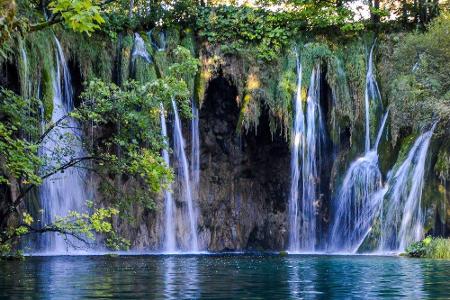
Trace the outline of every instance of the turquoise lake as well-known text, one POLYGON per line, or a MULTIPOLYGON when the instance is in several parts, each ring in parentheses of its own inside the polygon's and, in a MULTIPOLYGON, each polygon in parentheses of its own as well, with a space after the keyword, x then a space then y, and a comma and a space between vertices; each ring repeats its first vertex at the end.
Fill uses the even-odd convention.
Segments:
POLYGON ((149 255, 145 256, 74 256, 28 257, 22 261, 0 261, 0 299, 84 299, 88 298, 119 299, 368 299, 446 299, 450 298, 450 261, 417 259, 397 257, 291 255, 287 256, 265 255, 149 255))

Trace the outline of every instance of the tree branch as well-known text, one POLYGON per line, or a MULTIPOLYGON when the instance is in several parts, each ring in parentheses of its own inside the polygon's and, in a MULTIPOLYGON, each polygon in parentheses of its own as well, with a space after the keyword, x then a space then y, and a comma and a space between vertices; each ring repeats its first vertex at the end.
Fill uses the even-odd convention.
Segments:
MULTIPOLYGON (((56 13, 58 14, 53 14, 49 19, 43 22, 32 24, 29 27, 29 32, 33 32, 36 31, 41 30, 47 27, 63 22, 64 20, 62 17, 62 13, 56 13)), ((103 8, 107 5, 114 2, 119 1, 117 0, 105 0, 98 4, 99 8, 103 8)), ((69 11, 65 11, 65 12, 69 12, 72 10, 67 10, 69 11)))
POLYGON ((66 114, 55 122, 42 134, 37 142, 37 144, 41 144, 47 135, 56 127, 66 119, 70 116, 67 114, 66 114))
POLYGON ((14 233, 10 235, 4 232, 1 233, 1 242, 0 244, 4 244, 16 238, 29 235, 31 234, 38 233, 55 232, 71 236, 84 243, 88 245, 89 243, 87 240, 80 235, 74 232, 64 229, 61 228, 53 224, 47 225, 41 228, 35 228, 27 224, 19 224, 16 228, 22 227, 26 227, 28 230, 28 232, 21 234, 17 234, 15 231, 14 233))
MULTIPOLYGON (((69 168, 74 166, 79 163, 86 160, 103 160, 105 159, 99 157, 93 156, 87 156, 78 158, 71 160, 65 164, 42 176, 41 177, 42 181, 57 173, 61 171, 69 168)), ((30 191, 36 187, 36 186, 37 185, 34 184, 30 185, 22 192, 20 194, 15 200, 13 203, 12 208, 16 209, 23 199, 30 191)))

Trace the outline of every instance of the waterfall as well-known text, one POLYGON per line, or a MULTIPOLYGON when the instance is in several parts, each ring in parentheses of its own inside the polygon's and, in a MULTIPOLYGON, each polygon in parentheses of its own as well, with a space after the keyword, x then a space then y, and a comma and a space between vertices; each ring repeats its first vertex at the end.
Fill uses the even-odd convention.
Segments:
POLYGON ((316 203, 318 199, 319 174, 320 146, 324 139, 324 130, 323 119, 320 106, 320 67, 316 66, 313 70, 311 76, 310 85, 308 90, 306 120, 306 136, 303 160, 302 181, 302 213, 303 219, 300 227, 301 229, 300 233, 301 237, 300 241, 301 247, 305 250, 313 251, 315 247, 316 237, 316 203))
POLYGON ((151 39, 152 43, 152 47, 153 46, 155 50, 160 51, 165 51, 167 48, 167 36, 165 32, 161 30, 158 33, 158 39, 153 38, 152 33, 152 31, 148 32, 147 36, 151 39))
POLYGON ((291 158, 291 184, 289 202, 289 248, 288 246, 289 251, 296 252, 300 251, 299 232, 300 231, 299 224, 299 210, 298 206, 299 196, 299 185, 300 173, 299 158, 300 154, 303 162, 304 153, 303 148, 305 136, 305 124, 301 91, 302 77, 302 66, 297 53, 296 59, 297 81, 297 88, 295 100, 295 114, 293 131, 291 135, 292 139, 291 158))
MULTIPOLYGON (((43 174, 50 172, 67 163, 84 155, 84 153, 80 139, 81 133, 78 123, 72 118, 67 116, 73 109, 73 94, 69 70, 59 41, 55 36, 56 52, 56 68, 52 74, 53 82, 53 100, 52 123, 60 122, 44 139, 40 149, 40 155, 46 162, 46 169, 42 170, 43 174)), ((70 211, 76 211, 81 212, 85 201, 88 200, 88 193, 87 186, 84 181, 86 177, 86 171, 75 167, 70 167, 45 179, 39 190, 40 201, 43 212, 41 220, 41 227, 54 222, 58 216, 63 218, 70 211)), ((67 252, 77 246, 74 240, 70 238, 65 239, 56 233, 46 233, 41 238, 39 247, 41 252, 60 253, 67 252)))
POLYGON ((294 129, 292 134, 293 138, 291 153, 291 185, 289 201, 289 224, 290 228, 289 243, 289 250, 293 252, 306 251, 314 251, 316 242, 316 203, 318 200, 320 147, 324 139, 325 128, 323 122, 323 118, 320 106, 320 66, 313 67, 306 103, 306 113, 303 112, 301 91, 302 67, 299 59, 297 55, 297 91, 295 99, 295 108, 294 129), (301 187, 301 197, 299 200, 299 184, 301 187), (300 164, 303 166, 300 174, 300 164))
MULTIPOLYGON (((188 251, 197 252, 198 250, 197 221, 197 216, 196 209, 194 206, 192 195, 192 189, 190 177, 189 166, 185 152, 185 144, 182 132, 182 128, 176 103, 172 98, 172 102, 175 120, 174 121, 174 154, 179 165, 178 168, 178 176, 180 183, 182 200, 187 206, 187 216, 189 229, 189 240, 186 244, 188 251)), ((182 228, 184 232, 187 228, 182 228)))
POLYGON ((379 206, 371 201, 373 194, 377 192, 382 186, 382 176, 378 166, 378 155, 374 149, 352 163, 344 178, 341 189, 337 197, 337 203, 331 230, 330 250, 351 253, 357 252, 359 246, 366 235, 378 210, 379 206))
POLYGON ((192 100, 192 109, 191 132, 191 167, 192 189, 192 194, 194 199, 198 199, 200 175, 200 152, 199 129, 199 111, 194 100, 192 100))
POLYGON ((381 106, 381 98, 376 80, 373 71, 373 56, 374 44, 370 51, 368 62, 368 68, 366 77, 365 100, 365 121, 366 125, 365 140, 365 155, 357 159, 351 165, 346 173, 339 192, 336 198, 335 210, 331 229, 329 249, 332 251, 355 253, 369 232, 375 218, 379 213, 382 198, 378 193, 382 186, 382 175, 379 169, 377 149, 383 133, 389 111, 387 110, 381 123, 373 148, 371 148, 370 137, 370 102, 374 100, 378 101, 377 105, 381 106))
POLYGON ((138 56, 139 57, 143 58, 147 63, 152 63, 151 58, 146 48, 145 42, 144 41, 141 36, 137 33, 135 33, 135 38, 134 45, 132 53, 132 60, 134 63, 138 56))
POLYGON ((369 152, 371 147, 370 138, 370 124, 371 116, 370 118, 371 107, 371 103, 376 100, 375 106, 382 109, 381 95, 379 90, 378 85, 373 72, 373 54, 375 43, 374 43, 371 48, 369 55, 367 72, 366 77, 365 100, 365 152, 369 152))
POLYGON ((358 249, 371 229, 374 219, 378 216, 382 202, 383 196, 380 192, 382 185, 382 176, 378 164, 378 160, 377 147, 381 138, 385 126, 389 111, 389 109, 385 114, 378 133, 376 142, 373 148, 363 156, 352 163, 344 178, 341 189, 337 197, 337 203, 332 225, 329 250, 350 253, 355 253, 358 249))
MULTIPOLYGON (((176 233, 175 229, 176 221, 174 215, 174 203, 170 185, 169 189, 164 191, 165 205, 165 218, 164 251, 171 253, 176 251, 176 233)), ((161 124, 161 133, 165 140, 166 146, 162 151, 163 158, 167 166, 170 166, 170 161, 169 154, 167 148, 167 132, 165 114, 164 108, 161 103, 161 118, 160 116, 161 124)))
POLYGON ((30 97, 31 95, 31 90, 32 84, 30 80, 29 68, 28 59, 27 53, 22 41, 21 40, 19 44, 20 56, 19 65, 20 81, 20 88, 21 96, 26 99, 30 97))
POLYGON ((424 182, 425 165, 426 157, 432 135, 436 124, 434 124, 431 129, 425 132, 417 138, 404 161, 395 172, 388 180, 385 195, 385 206, 381 229, 380 243, 379 247, 381 251, 391 251, 402 252, 411 243, 423 238, 423 224, 424 222, 421 207, 421 199, 424 182))

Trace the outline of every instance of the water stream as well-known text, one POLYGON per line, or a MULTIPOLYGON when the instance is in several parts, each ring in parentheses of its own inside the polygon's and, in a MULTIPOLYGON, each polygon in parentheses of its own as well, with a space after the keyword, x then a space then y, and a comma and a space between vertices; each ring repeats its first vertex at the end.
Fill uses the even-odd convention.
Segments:
POLYGON ((144 41, 141 36, 137 33, 135 33, 135 37, 132 55, 133 61, 134 62, 138 56, 144 59, 147 63, 152 63, 151 58, 146 48, 145 42, 144 41))
POLYGON ((297 90, 295 98, 295 114, 293 131, 291 135, 292 139, 291 146, 291 183, 289 201, 289 244, 288 248, 290 252, 296 252, 300 251, 300 247, 299 234, 300 230, 299 225, 299 191, 300 169, 300 161, 303 161, 304 153, 303 148, 305 137, 305 124, 301 91, 302 77, 302 66, 297 54, 296 60, 297 80, 297 90))
POLYGON ((295 108, 294 127, 292 135, 293 139, 291 151, 291 184, 289 200, 289 223, 290 227, 289 242, 288 248, 290 252, 311 252, 315 250, 316 244, 317 225, 316 214, 316 203, 318 199, 320 156, 321 145, 324 141, 325 129, 323 122, 323 118, 320 106, 320 66, 318 65, 313 68, 311 75, 310 84, 306 101, 306 112, 303 111, 303 106, 301 93, 302 69, 301 63, 298 55, 296 60, 297 74, 297 91, 295 99, 295 108))
MULTIPOLYGON (((170 187, 164 191, 165 206, 164 207, 165 214, 164 215, 164 226, 165 224, 164 233, 164 251, 170 253, 176 252, 176 224, 174 206, 175 206, 172 195, 172 186, 168 186, 170 187)), ((168 139, 166 121, 165 117, 165 113, 163 105, 161 103, 160 121, 161 119, 161 133, 167 143, 168 139)), ((165 162, 167 166, 170 166, 170 159, 168 151, 168 144, 162 151, 162 155, 165 162)))
POLYGON ((178 112, 178 109, 175 100, 172 100, 173 111, 174 115, 174 128, 173 132, 174 138, 174 156, 178 164, 177 172, 178 180, 180 184, 181 192, 180 194, 182 203, 187 206, 187 215, 183 212, 183 219, 187 219, 187 225, 184 221, 180 229, 183 233, 186 232, 186 234, 182 234, 183 238, 184 250, 190 252, 197 252, 199 248, 198 244, 197 225, 197 209, 195 206, 192 195, 192 189, 189 165, 185 151, 185 144, 182 132, 182 127, 178 112))
POLYGON ((328 250, 334 252, 355 253, 365 238, 379 212, 381 203, 379 195, 375 196, 378 191, 382 188, 382 176, 378 164, 378 156, 377 149, 383 133, 389 111, 387 109, 380 126, 373 148, 371 146, 370 130, 371 130, 370 122, 373 118, 370 117, 371 107, 371 103, 376 102, 375 106, 381 106, 381 98, 373 71, 373 56, 374 44, 371 48, 368 61, 368 67, 366 77, 365 100, 365 152, 364 156, 357 158, 350 166, 344 177, 340 190, 336 198, 334 208, 334 215, 331 228, 328 250))
POLYGON ((407 156, 403 162, 388 180, 386 185, 385 198, 382 221, 379 249, 382 252, 402 252, 411 243, 419 240, 423 238, 423 226, 424 222, 421 205, 421 199, 424 182, 425 166, 426 158, 432 135, 436 124, 434 124, 430 130, 426 131, 418 137, 409 151, 407 156))
MULTIPOLYGON (((52 129, 43 141, 40 151, 40 155, 46 162, 46 167, 42 170, 43 174, 50 173, 78 158, 82 157, 84 153, 80 139, 81 135, 80 127, 77 121, 66 115, 73 110, 73 93, 70 74, 62 48, 57 38, 55 36, 56 56, 56 65, 53 75, 53 108, 51 122, 59 125, 52 129)), ((64 217, 71 211, 83 212, 84 204, 88 199, 89 195, 88 186, 85 181, 87 177, 87 173, 83 168, 71 167, 56 173, 45 179, 39 190, 40 201, 42 210, 41 227, 51 224, 59 217, 64 217)), ((57 233, 46 233, 41 236, 37 251, 47 253, 65 253, 75 251, 80 245, 72 238, 63 236, 57 233)))

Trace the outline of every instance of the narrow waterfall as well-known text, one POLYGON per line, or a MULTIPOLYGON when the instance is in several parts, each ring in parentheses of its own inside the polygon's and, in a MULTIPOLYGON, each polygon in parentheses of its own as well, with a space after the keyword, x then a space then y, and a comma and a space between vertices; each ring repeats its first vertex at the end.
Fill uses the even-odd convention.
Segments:
POLYGON ((330 251, 352 253, 356 252, 371 228, 375 217, 378 215, 382 197, 376 194, 382 187, 382 175, 379 169, 377 149, 383 133, 389 111, 386 112, 381 123, 373 148, 371 148, 370 135, 370 121, 371 103, 375 100, 377 106, 381 106, 381 98, 373 71, 373 56, 374 44, 370 51, 368 62, 368 68, 366 77, 365 100, 365 121, 366 125, 365 140, 365 155, 353 162, 345 175, 341 188, 336 198, 335 210, 331 230, 329 248, 330 251))
POLYGON ((192 109, 191 132, 191 167, 192 189, 192 194, 194 199, 198 199, 200 175, 200 151, 199 128, 199 111, 195 102, 195 100, 192 100, 192 109))
POLYGON ((172 98, 172 102, 175 120, 174 121, 174 154, 178 164, 178 177, 181 189, 180 193, 182 198, 181 200, 187 205, 187 210, 188 228, 181 228, 182 233, 188 230, 189 234, 184 234, 185 237, 189 237, 189 241, 184 241, 185 245, 187 251, 196 252, 198 251, 197 221, 197 215, 192 196, 192 189, 188 162, 185 151, 185 144, 183 136, 181 122, 178 113, 176 102, 172 98))
MULTIPOLYGON (((80 140, 81 134, 78 123, 72 118, 67 116, 69 112, 73 110, 73 94, 69 70, 60 44, 55 36, 56 54, 56 68, 53 74, 53 108, 51 120, 53 124, 60 123, 45 137, 40 150, 40 155, 46 162, 46 169, 42 170, 43 175, 83 155, 83 148, 80 140)), ((85 182, 86 176, 86 171, 80 168, 70 167, 55 174, 45 179, 39 190, 40 201, 43 212, 41 220, 41 226, 52 224, 58 217, 64 217, 70 211, 82 211, 84 202, 88 199, 88 189, 85 182)), ((75 241, 70 238, 66 240, 56 233, 47 233, 42 236, 39 247, 39 251, 47 253, 64 253, 74 249, 75 241)))
POLYGON ((30 97, 31 95, 31 84, 32 84, 30 79, 28 59, 27 53, 23 41, 20 41, 19 46, 20 53, 19 66, 20 88, 20 92, 22 96, 26 99, 30 97))
POLYGON ((316 238, 316 202, 318 198, 320 152, 321 143, 324 141, 324 131, 323 118, 320 106, 320 66, 316 66, 312 71, 310 83, 306 103, 306 113, 303 112, 301 91, 302 67, 299 59, 297 56, 297 91, 295 99, 295 108, 294 129, 292 135, 293 139, 291 153, 291 185, 289 201, 289 223, 290 229, 288 249, 293 252, 307 252, 315 250, 316 238), (301 186, 301 199, 299 190, 301 186), (302 165, 301 174, 300 171, 300 165, 302 165))
POLYGON ((303 160, 302 181, 302 217, 300 236, 301 236, 300 243, 303 250, 314 251, 316 240, 316 201, 318 201, 320 150, 321 145, 324 140, 324 129, 323 118, 320 106, 320 66, 316 66, 313 70, 311 76, 307 99, 306 124, 306 136, 303 160))
POLYGON ((365 136, 365 152, 370 151, 371 147, 370 139, 371 131, 370 122, 371 124, 371 112, 376 112, 382 110, 382 105, 381 96, 378 85, 373 70, 373 54, 375 43, 372 46, 369 54, 368 65, 366 76, 365 99, 365 125, 366 129, 365 136), (374 107, 377 109, 372 109, 374 107))
POLYGON ((296 252, 300 251, 299 232, 300 234, 299 221, 299 190, 300 170, 299 157, 303 161, 304 154, 305 124, 301 91, 302 79, 302 66, 297 53, 296 59, 297 81, 297 88, 295 100, 295 113, 293 131, 291 134, 291 183, 289 201, 289 245, 288 247, 289 251, 296 252))
MULTIPOLYGON (((164 250, 169 253, 172 253, 176 251, 176 223, 174 211, 174 203, 172 195, 171 187, 170 185, 169 189, 164 191, 165 205, 165 213, 164 243, 164 250)), ((161 103, 161 118, 160 116, 161 124, 161 133, 167 144, 167 132, 165 114, 164 108, 161 103)), ((163 158, 168 167, 170 165, 170 161, 169 154, 167 148, 164 148, 162 151, 163 158)))
POLYGON ((421 199, 424 182, 425 162, 432 135, 436 124, 434 124, 431 129, 425 132, 417 138, 410 150, 405 160, 388 180, 385 196, 385 202, 386 206, 383 211, 385 213, 382 222, 379 251, 387 251, 402 252, 411 243, 423 238, 423 224, 424 222, 421 207, 421 199))
POLYGON ((161 31, 158 32, 158 37, 156 40, 153 36, 151 31, 147 33, 148 38, 151 39, 153 48, 157 51, 165 51, 167 48, 167 36, 165 32, 161 30, 161 31))
POLYGON ((132 54, 132 61, 134 62, 138 56, 144 59, 147 63, 152 63, 151 58, 146 48, 145 42, 144 41, 141 36, 137 33, 135 33, 135 39, 132 54))

